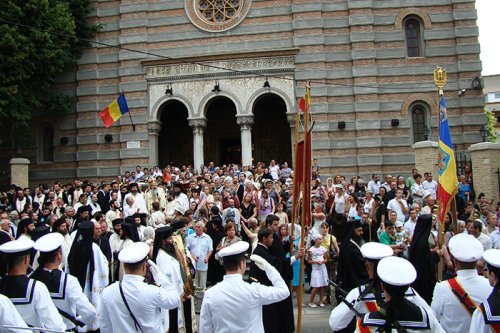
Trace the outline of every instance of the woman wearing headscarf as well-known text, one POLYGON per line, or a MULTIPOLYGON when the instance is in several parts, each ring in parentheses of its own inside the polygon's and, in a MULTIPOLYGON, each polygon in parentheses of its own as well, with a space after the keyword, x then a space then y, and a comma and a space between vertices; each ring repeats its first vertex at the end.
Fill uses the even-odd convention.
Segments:
MULTIPOLYGON (((108 285, 109 279, 108 262, 105 256, 100 249, 98 245, 93 242, 94 228, 94 223, 90 222, 80 222, 76 235, 68 257, 68 267, 69 273, 77 278, 84 293, 96 309, 98 316, 101 312, 101 299, 104 288, 108 285)), ((96 331, 99 327, 99 322, 97 321, 89 328, 96 331)))
POLYGON ((429 241, 429 237, 432 227, 432 215, 429 214, 419 215, 415 229, 409 252, 409 260, 413 265, 417 272, 417 278, 412 284, 412 286, 429 305, 432 301, 432 298, 434 287, 436 283, 436 266, 430 250, 429 241))

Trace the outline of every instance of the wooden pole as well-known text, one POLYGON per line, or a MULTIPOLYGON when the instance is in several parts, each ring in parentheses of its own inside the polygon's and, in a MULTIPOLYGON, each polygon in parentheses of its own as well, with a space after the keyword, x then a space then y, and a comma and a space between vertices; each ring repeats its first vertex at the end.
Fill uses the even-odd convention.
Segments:
MULTIPOLYGON (((295 226, 295 222, 297 218, 298 207, 300 200, 300 194, 292 193, 292 199, 295 194, 298 200, 293 200, 292 203, 291 229, 290 232, 291 238, 294 236, 295 226)), ((300 117, 299 112, 297 112, 295 122, 295 143, 294 148, 295 156, 293 170, 297 170, 297 156, 299 137, 299 123, 300 117)), ((292 254, 294 243, 291 239, 290 245, 290 257, 292 254)), ((293 185, 297 181, 297 177, 295 177, 293 185)), ((292 184, 292 189, 294 188, 292 184)))
POLYGON ((452 222, 455 223, 455 235, 457 235, 460 233, 458 223, 457 213, 456 202, 455 198, 453 198, 453 200, 451 204, 452 214, 452 222))
MULTIPOLYGON (((302 198, 302 202, 305 203, 306 194, 310 196, 310 189, 306 188, 307 181, 305 177, 309 174, 306 169, 308 156, 307 151, 309 143, 308 142, 309 112, 310 95, 309 84, 307 84, 306 88, 306 92, 307 100, 305 104, 304 117, 304 140, 303 163, 303 171, 302 198)), ((300 258, 300 264, 299 287, 297 298, 298 307, 297 328, 297 333, 301 333, 302 315, 303 282, 304 274, 304 258, 300 258)), ((301 222, 301 228, 300 249, 304 247, 305 228, 304 224, 306 219, 306 214, 310 211, 310 207, 306 207, 303 203, 302 209, 301 222)), ((299 199, 300 202, 300 196, 299 199)))
MULTIPOLYGON (((435 84, 438 89, 438 100, 439 108, 441 107, 441 99, 443 95, 443 89, 446 84, 446 71, 445 71, 438 67, 434 72, 434 78, 435 84)), ((441 214, 439 213, 437 218, 438 226, 438 242, 440 251, 444 242, 444 221, 440 221, 441 214)), ((444 259, 442 255, 439 256, 438 270, 437 275, 438 281, 442 281, 444 259)), ((439 109, 438 112, 438 138, 442 137, 441 136, 440 130, 441 118, 441 110, 439 109)), ((439 197, 438 199, 438 206, 441 211, 443 202, 442 203, 439 197)), ((437 158, 439 165, 439 148, 437 158)))

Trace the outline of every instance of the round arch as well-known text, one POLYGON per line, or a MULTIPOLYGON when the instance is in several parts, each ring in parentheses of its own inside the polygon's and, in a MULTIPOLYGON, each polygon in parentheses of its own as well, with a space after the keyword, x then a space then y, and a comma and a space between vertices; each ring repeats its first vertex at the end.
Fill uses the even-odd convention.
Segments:
POLYGON ((253 113, 253 109, 258 99, 265 95, 273 94, 277 95, 282 98, 285 103, 286 107, 286 114, 290 113, 293 109, 294 105, 292 101, 287 94, 283 92, 283 91, 273 87, 269 87, 271 88, 262 88, 253 93, 250 97, 247 105, 246 110, 252 110, 252 114, 253 113))
POLYGON ((233 94, 226 91, 222 91, 217 93, 213 92, 206 95, 201 101, 199 105, 199 109, 197 110, 197 114, 199 117, 203 117, 207 118, 207 112, 209 107, 212 102, 220 97, 225 97, 232 101, 236 108, 236 115, 240 115, 243 114, 242 108, 238 98, 233 94))
POLYGON ((167 103, 170 101, 177 101, 183 104, 186 108, 188 112, 188 118, 193 118, 194 108, 189 99, 181 95, 177 95, 171 96, 164 95, 159 99, 155 102, 152 108, 152 112, 149 118, 149 121, 160 121, 161 115, 160 109, 167 103))

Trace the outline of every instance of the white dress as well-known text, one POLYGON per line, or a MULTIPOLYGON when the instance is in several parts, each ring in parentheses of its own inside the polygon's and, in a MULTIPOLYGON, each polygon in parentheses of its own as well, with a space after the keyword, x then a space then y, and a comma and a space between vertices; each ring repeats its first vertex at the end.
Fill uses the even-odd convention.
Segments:
MULTIPOLYGON (((327 269, 325 264, 312 264, 311 283, 311 287, 315 288, 320 287, 324 287, 328 285, 328 274, 327 269)), ((324 247, 321 246, 317 247, 311 247, 310 252, 311 250, 312 260, 315 261, 324 260, 324 255, 327 251, 324 247)))

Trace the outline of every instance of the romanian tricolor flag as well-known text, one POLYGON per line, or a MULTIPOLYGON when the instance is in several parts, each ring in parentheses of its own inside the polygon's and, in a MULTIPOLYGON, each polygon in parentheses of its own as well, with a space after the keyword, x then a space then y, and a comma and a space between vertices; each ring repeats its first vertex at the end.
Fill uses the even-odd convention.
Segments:
POLYGON ((438 159, 438 167, 439 171, 437 197, 439 203, 439 221, 444 223, 444 219, 450 208, 451 202, 458 190, 458 183, 455 158, 451 135, 448 122, 446 106, 444 96, 441 96, 440 107, 440 118, 438 159))
POLYGON ((303 96, 299 102, 299 109, 304 112, 306 112, 306 108, 308 108, 309 109, 311 102, 310 85, 308 81, 306 84, 306 93, 304 97, 303 96))
POLYGON ((99 113, 103 121, 106 128, 108 128, 115 122, 123 115, 129 112, 128 106, 123 92, 119 97, 99 113))

